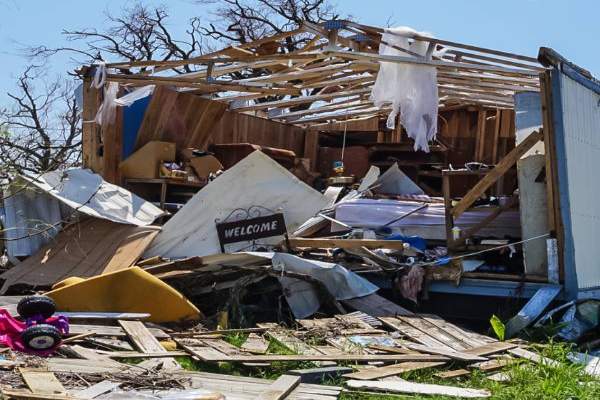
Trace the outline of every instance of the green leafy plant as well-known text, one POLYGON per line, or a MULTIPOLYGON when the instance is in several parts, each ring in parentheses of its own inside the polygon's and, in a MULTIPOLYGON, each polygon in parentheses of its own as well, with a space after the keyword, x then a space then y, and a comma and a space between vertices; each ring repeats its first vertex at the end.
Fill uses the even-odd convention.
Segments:
POLYGON ((493 330, 495 334, 500 341, 504 341, 505 339, 505 329, 506 331, 505 325, 500 319, 500 318, 495 315, 491 315, 493 316, 490 319, 490 323, 493 330))

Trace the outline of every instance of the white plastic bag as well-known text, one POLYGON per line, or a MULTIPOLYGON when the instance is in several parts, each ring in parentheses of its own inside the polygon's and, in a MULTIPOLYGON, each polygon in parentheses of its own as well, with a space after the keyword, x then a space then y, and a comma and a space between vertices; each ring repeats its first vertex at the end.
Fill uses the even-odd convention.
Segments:
MULTIPOLYGON (((376 107, 380 108, 385 104, 392 103, 392 111, 388 117, 387 124, 388 129, 394 129, 396 116, 400 113, 400 122, 409 136, 415 140, 414 150, 429 151, 428 142, 436 137, 437 129, 438 97, 436 68, 430 66, 404 63, 386 62, 381 61, 378 75, 372 90, 371 97, 376 107)), ((415 57, 392 46, 408 50, 421 56, 426 56, 429 42, 416 40, 411 43, 408 37, 416 34, 423 36, 431 36, 426 33, 416 31, 407 27, 400 27, 387 30, 382 37, 383 42, 380 46, 379 54, 384 55, 408 57, 415 57)))

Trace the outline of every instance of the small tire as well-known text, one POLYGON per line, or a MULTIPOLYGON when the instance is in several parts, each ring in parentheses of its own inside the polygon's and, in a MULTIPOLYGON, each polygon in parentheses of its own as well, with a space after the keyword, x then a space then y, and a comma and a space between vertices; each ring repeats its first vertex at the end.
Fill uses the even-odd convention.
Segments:
POLYGON ((35 325, 25 329, 21 334, 21 337, 26 348, 36 351, 41 351, 48 350, 55 347, 61 342, 62 338, 59 330, 51 325, 41 324, 39 325, 35 325))
POLYGON ((20 300, 17 306, 17 311, 20 316, 25 319, 39 315, 46 319, 52 316, 56 310, 56 305, 53 299, 45 296, 29 296, 20 300))

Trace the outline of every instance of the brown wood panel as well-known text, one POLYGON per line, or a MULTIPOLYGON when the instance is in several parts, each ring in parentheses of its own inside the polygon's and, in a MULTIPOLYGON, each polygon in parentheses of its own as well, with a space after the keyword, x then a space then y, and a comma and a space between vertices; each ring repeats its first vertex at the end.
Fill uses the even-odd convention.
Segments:
POLYGON ((91 218, 67 228, 56 236, 48 245, 43 247, 35 254, 0 276, 5 281, 2 291, 17 283, 25 283, 31 286, 50 286, 59 281, 71 276, 88 277, 128 267, 134 264, 158 232, 156 228, 120 224, 100 219, 91 218))
POLYGON ((146 111, 136 142, 136 149, 152 140, 170 141, 176 143, 178 149, 190 147, 205 149, 211 144, 220 143, 249 143, 278 148, 292 150, 298 155, 304 154, 304 132, 302 128, 277 122, 247 114, 243 114, 233 111, 228 111, 225 103, 209 100, 193 94, 185 93, 180 93, 166 87, 158 86, 146 111))

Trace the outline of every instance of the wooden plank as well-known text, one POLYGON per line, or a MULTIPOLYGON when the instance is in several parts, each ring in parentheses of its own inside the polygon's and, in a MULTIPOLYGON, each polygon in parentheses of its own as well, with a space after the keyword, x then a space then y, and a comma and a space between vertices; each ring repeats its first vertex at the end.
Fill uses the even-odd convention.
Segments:
POLYGON ((471 371, 464 369, 458 369, 456 370, 452 370, 440 372, 435 374, 435 376, 444 379, 448 379, 465 376, 471 374, 471 371))
POLYGON ((480 356, 485 356, 506 351, 513 349, 517 347, 517 345, 512 343, 506 342, 500 342, 498 341, 473 348, 463 351, 466 353, 472 354, 480 356))
POLYGON ((322 353, 313 347, 305 343, 281 328, 279 325, 271 323, 258 323, 258 327, 268 329, 266 333, 267 335, 295 353, 301 355, 318 355, 322 353))
POLYGON ((21 376, 31 391, 35 394, 48 395, 46 394, 55 395, 66 394, 66 390, 61 383, 52 372, 40 370, 26 369, 21 368, 20 371, 21 376))
POLYGON ((17 389, 3 388, 1 390, 3 400, 4 399, 12 399, 35 400, 39 399, 42 400, 75 400, 78 398, 65 394, 35 394, 30 391, 17 389))
POLYGON ((122 371, 128 368, 127 366, 119 363, 112 364, 101 363, 96 360, 75 359, 55 358, 51 358, 47 360, 47 367, 49 371, 54 372, 81 373, 114 373, 122 371))
POLYGON ((388 326, 396 330, 405 336, 418 343, 429 346, 440 348, 445 348, 451 351, 450 347, 445 345, 443 341, 440 341, 432 337, 420 330, 400 319, 393 317, 380 317, 381 321, 388 326))
MULTIPOLYGON (((165 353, 167 351, 149 331, 141 321, 127 321, 119 320, 119 323, 130 339, 135 347, 142 352, 147 353, 165 353)), ((167 370, 172 370, 181 368, 174 358, 167 358, 163 360, 163 368, 167 370)))
POLYGON ((421 317, 430 323, 438 327, 462 342, 468 348, 481 346, 487 343, 487 342, 479 338, 472 332, 467 331, 451 323, 436 315, 422 314, 421 313, 421 317))
POLYGON ((92 399, 97 397, 101 395, 112 391, 121 386, 122 382, 113 382, 109 380, 105 380, 91 386, 86 389, 81 390, 74 392, 74 396, 81 399, 92 399))
POLYGON ((142 352, 148 353, 159 352, 164 352, 166 351, 154 336, 149 331, 142 322, 136 321, 129 321, 119 320, 119 323, 136 348, 142 352))
POLYGON ((443 355, 449 357, 453 359, 465 361, 485 361, 486 358, 464 352, 456 351, 451 351, 445 348, 439 348, 427 346, 416 344, 406 344, 406 348, 424 353, 443 355))
POLYGON ((492 360, 474 364, 468 366, 471 368, 475 368, 481 370, 479 371, 488 372, 495 371, 503 368, 511 362, 511 360, 506 358, 500 358, 492 360))
POLYGON ((284 399, 299 385, 300 381, 300 377, 297 376, 287 375, 284 374, 275 380, 267 389, 260 393, 257 399, 262 400, 280 400, 284 399))
POLYGON ((412 312, 374 293, 370 295, 352 299, 343 300, 342 303, 351 307, 356 310, 373 317, 384 317, 400 315, 415 315, 412 312))
POLYGON ((363 362, 376 361, 447 361, 450 359, 444 356, 416 354, 412 355, 400 354, 350 354, 332 355, 320 354, 302 355, 298 354, 286 355, 273 354, 261 355, 225 355, 209 347, 188 347, 187 349, 193 354, 207 361, 214 361, 219 362, 223 361, 232 362, 269 362, 292 361, 333 361, 337 362, 344 361, 359 361, 363 362), (211 350, 203 354, 198 350, 206 351, 207 348, 211 350))
POLYGON ((526 153, 530 148, 543 138, 543 132, 540 130, 532 133, 508 154, 490 171, 466 194, 452 210, 453 217, 457 218, 473 204, 486 190, 512 167, 520 157, 526 153))
POLYGON ((508 352, 518 357, 526 359, 535 363, 540 364, 556 367, 560 366, 559 362, 530 351, 520 347, 516 347, 516 348, 508 350, 508 352))
POLYGON ((394 393, 412 393, 430 395, 436 395, 466 398, 481 398, 490 397, 491 393, 487 390, 481 389, 464 388, 429 384, 424 384, 405 381, 370 381, 350 380, 345 383, 349 388, 358 389, 365 389, 376 390, 394 393))
POLYGON ((240 348, 244 351, 254 354, 264 354, 268 351, 269 344, 263 337, 255 333, 250 333, 250 334, 240 348))
POLYGON ((133 358, 131 359, 140 358, 167 358, 185 356, 189 356, 189 353, 182 351, 176 351, 154 352, 148 352, 126 351, 119 351, 115 352, 110 352, 105 356, 112 358, 133 358))
MULTIPOLYGON (((70 324, 70 334, 75 335, 81 334, 89 332, 94 332, 96 337, 115 337, 122 338, 128 336, 125 332, 121 327, 117 326, 94 325, 80 324, 70 324)), ((156 328, 148 328, 148 330, 155 338, 160 339, 165 339, 170 337, 163 330, 156 328)))
POLYGON ((360 239, 310 238, 289 238, 289 242, 290 246, 295 247, 322 248, 358 249, 364 247, 371 249, 385 248, 395 250, 404 250, 404 243, 399 240, 387 240, 365 239, 360 239))
POLYGON ((463 350, 467 347, 459 340, 437 326, 418 316, 409 317, 407 316, 401 316, 397 318, 419 330, 424 334, 434 339, 442 344, 441 348, 450 348, 458 351, 463 350))
POLYGON ((383 378, 421 369, 432 368, 445 365, 445 362, 405 362, 398 364, 375 368, 366 369, 349 374, 345 374, 344 377, 350 379, 367 380, 383 378))

